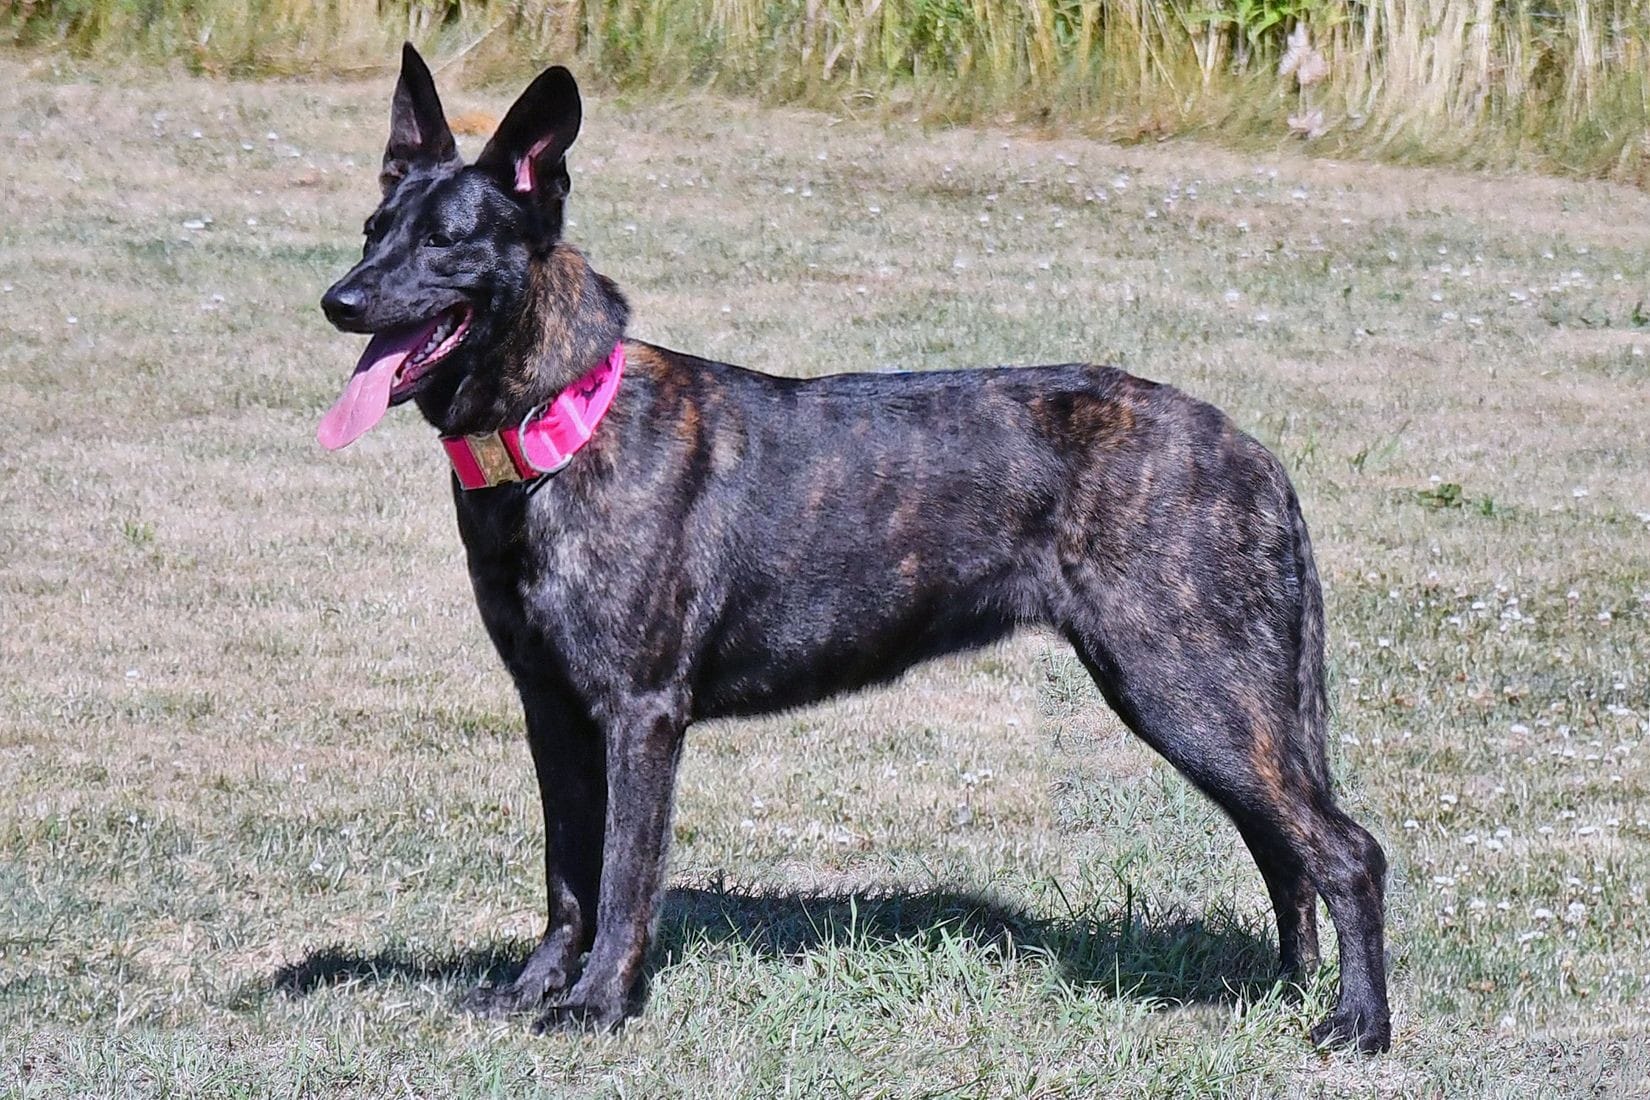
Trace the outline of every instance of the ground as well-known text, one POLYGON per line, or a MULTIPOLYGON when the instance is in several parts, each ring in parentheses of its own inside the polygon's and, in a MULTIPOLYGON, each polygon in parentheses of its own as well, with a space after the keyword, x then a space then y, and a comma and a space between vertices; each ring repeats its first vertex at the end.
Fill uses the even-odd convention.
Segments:
MULTIPOLYGON (((1387 845, 1396 1048, 1378 1059, 1314 1054, 1304 1033, 1334 991, 1329 972, 1297 1001, 1269 987, 1274 933, 1258 875, 1228 823, 1110 717, 1064 646, 1041 634, 924 667, 890 688, 792 714, 693 729, 684 764, 671 875, 646 1014, 613 1038, 531 1037, 524 1022, 471 1019, 453 1003, 478 978, 520 963, 543 921, 538 809, 516 704, 472 610, 439 447, 410 408, 342 454, 323 454, 312 434, 360 349, 322 323, 318 293, 356 257, 387 119, 388 83, 231 85, 0 61, 0 390, 7 430, 0 462, 0 1087, 6 1094, 817 1096, 1630 1096, 1650 1078, 1650 673, 1650 195, 1611 186, 1237 155, 1187 143, 1121 147, 1028 134, 879 126, 703 99, 591 102, 575 152, 571 237, 630 293, 637 337, 787 374, 1096 359, 1211 399, 1284 458, 1300 488, 1327 587, 1335 767, 1343 800, 1387 845)), ((471 90, 449 107, 497 115, 507 94, 471 90)))

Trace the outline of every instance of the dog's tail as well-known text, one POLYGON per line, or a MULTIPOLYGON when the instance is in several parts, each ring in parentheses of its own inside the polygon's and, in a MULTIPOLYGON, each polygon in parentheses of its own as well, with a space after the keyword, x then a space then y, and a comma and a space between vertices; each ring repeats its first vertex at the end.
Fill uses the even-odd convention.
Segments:
POLYGON ((1297 593, 1296 608, 1296 685, 1299 734, 1313 778, 1327 791, 1330 782, 1326 754, 1328 706, 1325 678, 1325 632, 1322 590, 1305 521, 1294 488, 1286 484, 1286 502, 1294 550, 1294 567, 1297 593))

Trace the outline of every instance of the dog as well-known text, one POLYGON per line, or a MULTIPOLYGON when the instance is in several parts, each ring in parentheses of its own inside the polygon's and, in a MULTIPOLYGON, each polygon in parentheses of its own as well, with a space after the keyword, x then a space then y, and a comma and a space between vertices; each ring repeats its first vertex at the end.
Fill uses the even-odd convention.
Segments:
POLYGON ((548 919, 544 935, 513 982, 479 987, 467 1000, 478 1011, 539 1013, 535 1028, 613 1028, 640 1008, 640 979, 661 897, 676 772, 686 729, 697 720, 774 712, 896 677, 916 662, 1042 624, 1067 639, 1120 719, 1230 815, 1257 862, 1276 912, 1282 978, 1299 979, 1319 964, 1315 900, 1321 895, 1339 935, 1339 1001, 1311 1033, 1316 1044, 1379 1052, 1391 1044, 1383 943, 1385 856, 1376 840, 1335 805, 1325 751, 1327 715, 1321 587, 1297 497, 1280 462, 1211 405, 1113 368, 1084 364, 788 379, 698 358, 630 338, 626 298, 561 237, 570 182, 565 158, 583 119, 578 86, 565 67, 544 70, 518 98, 472 165, 460 158, 427 65, 405 46, 380 180, 383 199, 366 223, 363 258, 321 298, 328 320, 372 342, 317 434, 329 449, 348 445, 395 405, 411 400, 438 433, 452 463, 457 521, 481 618, 519 693, 544 810, 548 919))

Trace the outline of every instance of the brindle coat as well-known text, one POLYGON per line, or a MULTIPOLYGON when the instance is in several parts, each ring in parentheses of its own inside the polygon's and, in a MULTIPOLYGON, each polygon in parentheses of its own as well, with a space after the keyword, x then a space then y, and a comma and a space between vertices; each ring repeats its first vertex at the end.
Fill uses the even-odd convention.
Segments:
POLYGON ((1315 898, 1323 896, 1339 934, 1341 997, 1313 1039, 1376 1051, 1390 1045, 1382 937, 1385 860, 1378 842, 1336 807, 1326 766, 1323 618, 1319 582, 1296 496, 1279 462, 1211 405, 1115 369, 1088 365, 786 379, 692 357, 627 338, 625 299, 559 237, 568 181, 564 157, 581 121, 578 91, 566 69, 549 69, 526 90, 474 166, 459 160, 427 68, 408 46, 394 100, 382 191, 361 262, 327 293, 327 314, 349 331, 376 332, 465 302, 475 315, 464 344, 415 385, 418 408, 442 434, 489 431, 514 423, 624 342, 629 364, 617 401, 587 448, 554 478, 453 494, 480 614, 519 691, 543 800, 550 919, 544 937, 515 981, 471 996, 479 1008, 542 1011, 540 1026, 616 1025, 633 1009, 661 891, 676 768, 686 728, 698 719, 771 712, 893 677, 917 661, 1043 623, 1068 639, 1121 719, 1231 815, 1258 863, 1276 910, 1283 975, 1295 977, 1319 964, 1315 898), (530 193, 515 190, 524 157, 533 169, 530 193))

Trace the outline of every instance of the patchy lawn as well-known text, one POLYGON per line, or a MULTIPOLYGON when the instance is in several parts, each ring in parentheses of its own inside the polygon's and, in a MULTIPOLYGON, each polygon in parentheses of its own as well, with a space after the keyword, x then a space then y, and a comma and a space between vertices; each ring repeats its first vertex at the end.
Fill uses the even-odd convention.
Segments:
MULTIPOLYGON (((704 100, 591 103, 575 159, 571 236, 631 294, 638 337, 791 375, 1094 358, 1178 385, 1223 406, 1285 459, 1298 480, 1328 590, 1337 767, 1345 800, 1390 853, 1395 1052, 1378 1060, 1314 1054, 1304 1032, 1334 990, 1330 974, 1298 1004, 1269 988, 1273 929, 1259 877, 1231 826, 1112 719, 1063 645, 1038 635, 925 667, 893 687, 805 711, 691 731, 649 1011, 616 1037, 543 1037, 455 1010, 461 992, 525 958, 543 919, 538 803, 512 693, 473 613, 440 450, 410 408, 340 456, 321 453, 312 432, 360 348, 323 324, 315 299, 355 257, 387 121, 388 85, 63 83, 0 61, 0 333, 0 616, 0 1091, 18 1095, 1006 1095, 1621 1095, 1650 1078, 1650 305, 1650 195, 1608 186, 1240 156, 1193 144, 1123 147, 986 132, 885 128, 704 100)), ((496 113, 504 97, 471 92, 448 106, 496 113)))

